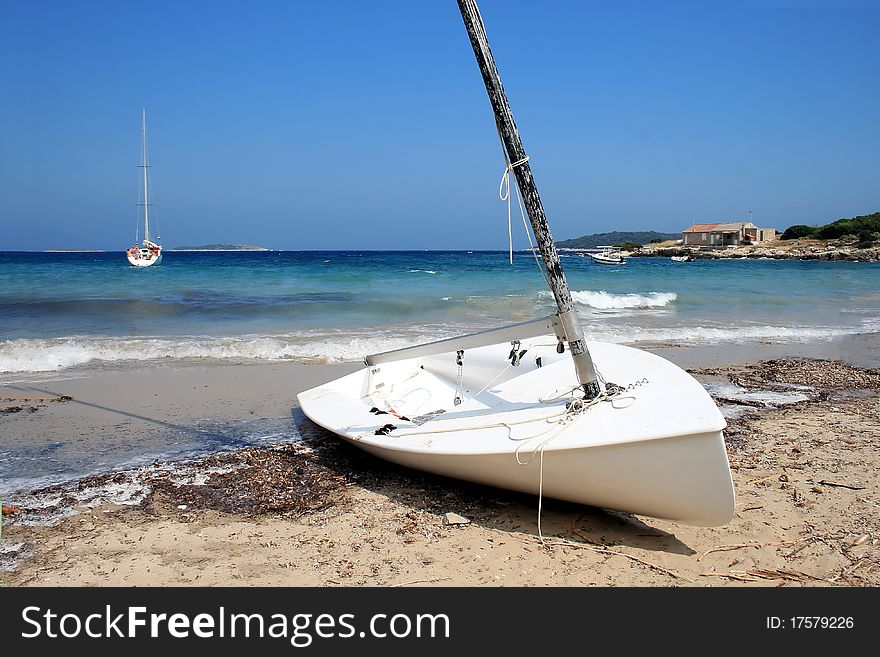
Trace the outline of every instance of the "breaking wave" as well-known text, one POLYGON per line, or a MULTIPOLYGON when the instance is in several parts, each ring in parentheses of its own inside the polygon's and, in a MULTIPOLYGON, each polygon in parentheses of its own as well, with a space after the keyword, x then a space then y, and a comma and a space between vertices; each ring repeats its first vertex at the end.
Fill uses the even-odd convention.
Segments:
MULTIPOLYGON (((600 310, 644 309, 666 307, 677 299, 678 295, 673 292, 650 292, 642 294, 634 293, 616 294, 605 291, 598 291, 585 290, 581 291, 572 291, 572 298, 578 304, 600 310)), ((550 292, 542 291, 540 294, 542 298, 552 298, 550 292)))
POLYGON ((111 338, 77 337, 53 339, 19 339, 0 342, 0 372, 46 372, 60 370, 96 362, 141 361, 146 364, 159 363, 175 360, 210 359, 225 361, 265 361, 288 360, 303 362, 332 362, 361 360, 365 355, 404 347, 420 341, 423 337, 400 335, 394 337, 356 335, 286 336, 245 336, 209 338, 176 337, 160 338, 111 338))
POLYGON ((718 343, 733 343, 740 344, 758 341, 785 342, 805 342, 817 340, 830 340, 848 335, 854 335, 873 332, 865 327, 786 327, 765 325, 759 326, 725 327, 700 326, 658 327, 646 328, 630 326, 617 328, 607 327, 597 328, 588 326, 584 326, 587 339, 608 342, 636 344, 641 343, 669 343, 686 346, 698 344, 707 345, 718 343))
MULTIPOLYGON (((135 361, 150 364, 196 359, 209 359, 223 361, 286 361, 320 363, 361 361, 365 355, 459 335, 484 327, 447 325, 446 324, 371 332, 367 329, 316 331, 271 336, 251 335, 228 337, 137 337, 113 338, 85 336, 49 339, 14 339, 0 342, 0 373, 51 372, 89 364, 135 361)), ((877 332, 878 328, 869 322, 850 327, 815 326, 811 327, 791 327, 764 325, 715 327, 705 326, 636 327, 589 322, 584 324, 585 336, 590 340, 629 344, 670 342, 683 345, 750 342, 758 340, 797 342, 834 339, 841 336, 877 332)))

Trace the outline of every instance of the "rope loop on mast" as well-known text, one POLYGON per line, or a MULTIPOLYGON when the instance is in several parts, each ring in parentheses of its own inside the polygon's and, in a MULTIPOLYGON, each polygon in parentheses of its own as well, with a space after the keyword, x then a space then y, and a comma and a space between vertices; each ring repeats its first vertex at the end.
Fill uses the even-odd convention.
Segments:
POLYGON ((500 189, 500 197, 503 202, 509 200, 509 174, 514 168, 523 164, 529 160, 529 156, 525 156, 525 157, 515 162, 507 164, 505 171, 502 177, 500 189))
POLYGON ((501 201, 507 203, 508 219, 509 251, 509 261, 512 266, 513 262, 512 227, 510 200, 510 174, 514 168, 523 164, 529 160, 529 155, 513 163, 508 162, 500 182, 499 189, 499 196, 501 201))
MULTIPOLYGON (((512 223, 510 205, 510 183, 509 174, 514 168, 523 164, 529 160, 529 155, 513 163, 509 161, 500 128, 496 125, 502 156, 506 166, 499 188, 499 196, 502 202, 506 201, 508 206, 509 259, 510 264, 513 265, 512 254, 512 223)), ((517 202, 521 217, 525 234, 528 240, 536 265, 542 276, 549 285, 549 281, 545 270, 538 256, 538 250, 535 246, 528 224, 521 194, 518 185, 515 189, 517 202)))

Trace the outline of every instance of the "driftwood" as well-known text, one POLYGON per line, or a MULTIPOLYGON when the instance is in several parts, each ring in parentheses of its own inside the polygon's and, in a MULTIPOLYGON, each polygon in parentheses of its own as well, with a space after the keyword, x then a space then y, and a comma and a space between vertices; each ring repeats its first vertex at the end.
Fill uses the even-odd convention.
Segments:
POLYGON ((702 573, 701 576, 708 577, 722 577, 747 582, 751 582, 763 580, 777 580, 803 582, 812 581, 818 581, 830 583, 834 583, 833 580, 817 577, 799 571, 762 569, 752 569, 754 570, 731 571, 723 573, 702 573))
POLYGON ((415 580, 394 584, 387 585, 390 587, 402 587, 416 584, 427 583, 433 583, 448 580, 452 577, 441 577, 439 578, 427 579, 415 580))
POLYGON ((826 480, 821 480, 817 482, 811 482, 816 484, 831 487, 835 487, 844 488, 852 490, 865 490, 865 487, 860 487, 843 484, 834 482, 830 482, 826 480))
POLYGON ((763 544, 755 543, 750 543, 727 545, 718 546, 710 549, 702 553, 695 561, 701 561, 704 557, 713 552, 730 551, 738 549, 751 548, 759 549, 766 547, 779 547, 793 545, 806 541, 811 541, 814 537, 810 537, 797 540, 763 544))

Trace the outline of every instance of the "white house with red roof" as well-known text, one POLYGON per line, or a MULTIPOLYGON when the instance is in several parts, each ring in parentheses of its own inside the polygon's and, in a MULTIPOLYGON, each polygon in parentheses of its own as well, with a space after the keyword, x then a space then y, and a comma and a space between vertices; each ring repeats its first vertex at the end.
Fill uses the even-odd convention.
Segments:
POLYGON ((734 223, 714 223, 694 224, 683 231, 683 245, 687 246, 714 247, 723 247, 755 244, 776 240, 777 231, 772 228, 760 228, 750 222, 736 222, 734 223))

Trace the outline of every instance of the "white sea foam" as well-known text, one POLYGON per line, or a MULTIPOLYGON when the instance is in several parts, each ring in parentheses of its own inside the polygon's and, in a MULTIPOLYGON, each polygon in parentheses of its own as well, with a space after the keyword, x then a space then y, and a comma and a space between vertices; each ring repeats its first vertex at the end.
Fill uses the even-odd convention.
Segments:
POLYGON ((434 274, 438 273, 434 270, 413 269, 409 269, 411 270, 407 270, 411 273, 420 273, 434 274))
MULTIPOLYGON (((251 335, 228 337, 187 336, 155 338, 139 337, 113 338, 85 336, 53 339, 17 339, 0 342, 0 373, 52 372, 89 364, 138 361, 148 364, 195 359, 210 359, 222 361, 271 361, 320 362, 361 361, 366 354, 377 353, 462 334, 490 327, 455 324, 403 327, 378 331, 374 329, 316 330, 293 334, 265 336, 251 335)), ((685 345, 723 343, 745 343, 758 341, 797 342, 834 339, 842 336, 879 332, 880 328, 871 319, 849 327, 831 326, 793 327, 766 325, 736 325, 718 326, 690 325, 642 327, 630 324, 600 323, 594 318, 584 323, 585 336, 591 340, 629 344, 666 342, 685 345)))
POLYGON ((861 327, 787 327, 766 325, 758 326, 731 326, 723 328, 708 326, 649 327, 626 326, 618 328, 609 326, 595 327, 585 326, 586 337, 591 340, 621 343, 658 343, 665 342, 684 345, 721 343, 748 343, 758 341, 787 342, 799 342, 819 340, 829 340, 843 336, 870 332, 861 327))
MULTIPOLYGON (((157 363, 168 361, 206 358, 220 360, 284 360, 330 362, 361 360, 367 354, 397 349, 423 341, 426 336, 420 333, 401 332, 393 336, 369 334, 365 331, 359 334, 341 333, 270 336, 133 338, 76 337, 53 339, 19 339, 0 342, 0 372, 8 373, 25 372, 50 372, 97 362, 138 361, 157 363)), ((450 337, 452 333, 444 331, 439 336, 433 333, 426 338, 450 337)))
POLYGON ((203 486, 212 475, 227 473, 238 469, 241 465, 205 467, 199 461, 185 460, 158 462, 134 468, 123 462, 116 466, 115 476, 108 480, 102 479, 99 473, 81 473, 71 476, 63 476, 14 479, 4 483, 8 500, 14 500, 14 505, 26 510, 16 517, 16 522, 23 525, 52 525, 76 512, 77 508, 95 508, 104 504, 131 506, 140 504, 151 490, 150 480, 158 477, 169 478, 175 485, 203 486), (97 476, 97 480, 90 480, 91 476, 97 476))
MULTIPOLYGON (((675 301, 678 295, 673 292, 650 292, 642 294, 634 293, 616 294, 605 291, 598 291, 584 290, 582 291, 572 291, 572 299, 579 304, 600 310, 611 310, 659 308, 667 306, 675 301)), ((542 298, 547 298, 551 296, 549 292, 543 291, 539 293, 542 298)))
POLYGON ((798 403, 811 399, 811 395, 793 391, 785 392, 766 390, 749 390, 734 383, 707 383, 703 386, 714 396, 729 400, 744 402, 751 402, 760 404, 767 408, 771 408, 798 403))
POLYGON ((673 292, 652 292, 644 294, 614 294, 603 291, 573 291, 572 296, 573 300, 577 303, 603 310, 610 309, 657 308, 666 306, 674 302, 678 295, 673 292))

